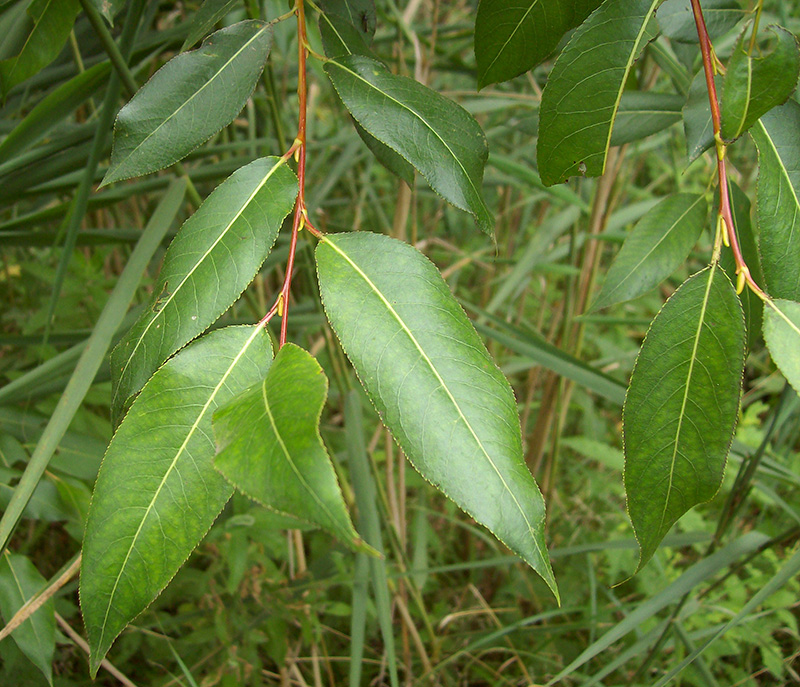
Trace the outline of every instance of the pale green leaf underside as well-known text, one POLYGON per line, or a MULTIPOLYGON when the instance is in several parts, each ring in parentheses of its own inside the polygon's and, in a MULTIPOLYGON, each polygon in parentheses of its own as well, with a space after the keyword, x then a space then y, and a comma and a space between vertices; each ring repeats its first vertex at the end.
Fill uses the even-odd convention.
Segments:
POLYGON ((91 669, 93 675, 117 635, 158 596, 206 533, 232 493, 232 488, 213 467, 212 415, 216 408, 264 377, 272 359, 269 335, 258 326, 219 329, 198 340, 162 366, 141 392, 115 434, 101 465, 89 513, 84 542, 80 590, 83 615, 91 650, 91 669))
POLYGON ((545 510, 542 496, 524 462, 516 403, 509 384, 490 357, 475 330, 432 263, 411 246, 382 235, 365 233, 329 235, 317 246, 317 263, 322 297, 327 316, 382 419, 417 470, 533 567, 557 594, 544 540, 545 510))
POLYGON ((328 382, 321 367, 309 353, 288 342, 280 349, 265 379, 234 398, 214 414, 213 424, 218 452, 214 464, 224 477, 244 493, 272 510, 318 525, 327 530, 352 547, 363 549, 364 545, 353 527, 332 465, 319 433, 320 416, 327 396, 328 382))
POLYGON ((765 114, 750 132, 758 148, 759 160, 756 213, 759 231, 759 249, 761 256, 762 269, 769 293, 774 297, 796 301, 800 300, 800 133, 800 105, 793 100, 765 114))
POLYGON ((742 308, 733 287, 721 268, 714 265, 689 278, 666 303, 651 325, 634 368, 624 408, 625 487, 629 514, 641 549, 639 569, 649 560, 673 524, 693 506, 710 500, 719 490, 738 413, 744 358, 745 335, 742 308))
POLYGON ((634 298, 654 288, 670 275, 684 260, 698 240, 707 216, 707 205, 703 196, 679 193, 665 199, 653 208, 640 220, 627 238, 612 264, 599 294, 591 309, 593 311, 634 298))
POLYGON ((575 175, 600 176, 604 171, 614 121, 627 77, 640 51, 650 37, 646 28, 653 12, 662 0, 608 0, 577 29, 556 61, 542 95, 537 153, 539 174, 546 186, 560 183, 575 175))
POLYGON ((787 300, 777 300, 765 302, 763 328, 765 340, 774 361, 793 388, 800 394, 800 303, 787 300))
MULTIPOLYGON (((46 580, 27 557, 5 551, 0 558, 0 614, 7 623, 23 605, 46 585, 46 580)), ((55 648, 55 629, 54 602, 50 599, 10 635, 18 647, 44 675, 52 685, 52 665, 55 648)))
POLYGON ((777 39, 774 50, 767 54, 750 56, 748 50, 750 31, 743 31, 729 61, 724 80, 720 106, 722 119, 721 134, 723 138, 730 141, 737 138, 754 124, 758 118, 787 100, 796 87, 800 68, 800 55, 795 37, 788 31, 780 27, 769 27, 777 39))
POLYGON ((120 111, 114 128, 114 142, 110 165, 102 184, 108 183, 157 171, 177 162, 233 120, 249 98, 262 71, 270 48, 272 32, 271 25, 253 20, 239 23, 221 30, 208 37, 199 49, 178 55, 161 68, 120 111))
POLYGON ((256 274, 271 249, 284 219, 292 209, 297 192, 297 177, 280 158, 271 157, 257 160, 238 170, 214 191, 180 230, 167 251, 152 302, 114 350, 111 357, 113 386, 112 413, 117 420, 131 399, 165 360, 212 324, 239 296, 256 274))
POLYGON ((457 104, 414 80, 390 73, 383 64, 363 56, 351 55, 326 62, 325 69, 342 101, 355 119, 369 134, 393 150, 415 167, 437 193, 453 205, 472 214, 481 230, 490 235, 493 230, 493 220, 483 198, 481 189, 484 167, 488 158, 488 147, 481 128, 471 115, 457 104))
POLYGON ((531 69, 544 60, 557 46, 564 33, 569 29, 583 22, 589 14, 601 4, 601 0, 481 0, 478 6, 475 28, 475 50, 478 72, 478 87, 482 88, 487 85, 508 80, 531 69))

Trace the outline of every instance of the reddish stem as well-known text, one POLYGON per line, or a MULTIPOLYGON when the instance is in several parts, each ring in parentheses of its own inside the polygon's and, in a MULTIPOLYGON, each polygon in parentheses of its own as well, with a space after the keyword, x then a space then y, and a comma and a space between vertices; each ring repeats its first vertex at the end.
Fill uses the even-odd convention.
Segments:
POLYGON ((699 0, 691 0, 701 51, 710 105, 717 156, 717 164, 720 199, 719 214, 724 222, 724 227, 735 261, 737 275, 742 275, 749 288, 761 298, 766 299, 767 295, 753 279, 742 253, 735 228, 730 199, 725 157, 726 146, 721 137, 721 117, 714 75, 712 47, 699 0))

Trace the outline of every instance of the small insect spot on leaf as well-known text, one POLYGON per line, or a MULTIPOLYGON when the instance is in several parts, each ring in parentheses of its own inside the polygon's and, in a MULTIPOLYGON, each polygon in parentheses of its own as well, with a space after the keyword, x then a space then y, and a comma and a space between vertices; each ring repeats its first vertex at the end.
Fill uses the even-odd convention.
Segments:
POLYGON ((585 176, 587 169, 587 167, 585 161, 580 161, 578 164, 578 169, 581 175, 585 176))

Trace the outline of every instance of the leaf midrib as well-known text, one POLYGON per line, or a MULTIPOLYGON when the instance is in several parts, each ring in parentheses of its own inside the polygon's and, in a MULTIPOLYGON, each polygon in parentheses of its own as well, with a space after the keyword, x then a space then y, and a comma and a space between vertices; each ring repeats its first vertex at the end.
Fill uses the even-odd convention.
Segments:
POLYGON ((459 405, 433 363, 400 316, 378 288, 372 281, 351 258, 332 241, 326 240, 325 242, 342 257, 365 282, 380 300, 418 351, 420 355, 427 364, 456 410, 461 419, 490 465, 500 479, 505 489, 511 496, 527 527, 541 560, 547 560, 540 548, 537 539, 533 535, 534 529, 520 503, 485 448, 469 422, 464 415, 459 405))
POLYGON ((259 326, 255 326, 252 334, 246 341, 221 378, 210 394, 208 399, 198 414, 197 418, 190 428, 185 439, 176 452, 174 457, 146 508, 131 542, 109 596, 106 610, 101 628, 101 632, 97 647, 102 647, 104 637, 109 615, 118 586, 145 522, 149 515, 174 468, 200 424, 208 409, 222 387, 249 347, 263 329, 259 326))
MULTIPOLYGON (((379 88, 363 77, 341 63, 334 60, 330 62, 346 71, 356 78, 364 82, 368 86, 409 112, 419 119, 435 136, 443 145, 462 172, 479 203, 484 211, 488 214, 488 208, 486 207, 481 194, 475 185, 471 177, 449 145, 422 115, 415 110, 385 91, 379 88)), ((387 72, 391 76, 396 76, 391 74, 387 72)))
POLYGON ((212 244, 188 272, 178 285, 169 295, 162 304, 160 309, 148 323, 135 345, 124 365, 119 378, 122 380, 137 350, 152 326, 164 312, 166 308, 183 286, 221 241, 229 233, 231 229, 274 173, 278 169, 284 164, 285 160, 281 158, 272 167, 247 198, 235 215, 228 223, 212 244))
POLYGON ((118 170, 140 149, 164 126, 171 121, 208 86, 217 79, 242 52, 249 47, 251 43, 261 36, 262 33, 270 28, 271 24, 265 23, 254 36, 250 39, 225 62, 220 69, 197 90, 166 118, 135 147, 130 152, 126 157, 117 164, 114 171, 118 170))
POLYGON ((485 70, 484 74, 487 76, 497 61, 504 52, 509 44, 523 24, 536 5, 539 4, 540 0, 533 0, 530 5, 512 31, 503 45, 498 51, 495 57, 485 70))
POLYGON ((34 23, 33 29, 24 42, 23 45, 18 54, 10 58, 15 61, 8 74, 7 81, 11 81, 15 71, 16 71, 22 57, 29 48, 34 37, 41 29, 41 24, 43 19, 50 8, 54 0, 47 0, 47 3, 39 17, 34 23))
POLYGON ((663 527, 671 495, 676 461, 683 422, 685 415, 693 373, 694 364, 697 357, 697 353, 704 323, 712 285, 714 280, 716 267, 712 265, 709 269, 709 277, 702 303, 701 310, 696 331, 684 389, 683 397, 676 430, 669 474, 669 481, 659 528, 659 533, 663 527))

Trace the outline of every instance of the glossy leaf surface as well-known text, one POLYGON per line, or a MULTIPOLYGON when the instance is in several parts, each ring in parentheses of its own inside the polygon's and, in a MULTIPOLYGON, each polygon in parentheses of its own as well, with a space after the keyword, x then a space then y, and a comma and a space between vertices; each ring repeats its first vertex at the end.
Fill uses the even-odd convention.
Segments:
POLYGON ((232 487, 213 467, 214 450, 212 420, 214 410, 264 377, 272 359, 270 339, 263 328, 248 326, 223 328, 203 337, 162 366, 143 389, 113 437, 99 472, 89 513, 84 542, 80 590, 83 615, 91 649, 90 664, 92 675, 118 634, 155 599, 205 535, 232 493, 232 487))
POLYGON ((320 526, 354 548, 365 548, 353 527, 332 465, 319 433, 319 421, 328 392, 328 382, 321 367, 310 354, 293 344, 287 343, 278 352, 265 379, 236 397, 215 413, 213 423, 217 449, 214 465, 232 485, 270 509, 320 526))
MULTIPOLYGON (((689 43, 699 43, 698 36, 690 0, 665 0, 659 9, 657 15, 658 23, 664 35, 675 41, 689 43)), ((722 35, 734 27, 744 16, 741 4, 738 0, 702 0, 703 14, 707 29, 712 40, 722 35)))
POLYGON ((759 162, 757 202, 756 213, 759 231, 759 245, 763 271, 768 291, 772 297, 800 301, 800 202, 800 115, 800 104, 790 99, 786 104, 769 112, 750 130, 758 149, 759 162))
POLYGON ((653 11, 661 0, 608 0, 579 27, 556 61, 542 95, 537 155, 539 172, 545 185, 560 183, 575 175, 598 176, 603 173, 613 126, 625 82, 637 56, 651 36, 647 27, 653 11))
MULTIPOLYGON (((18 610, 46 584, 45 579, 27 557, 5 551, 0 558, 0 611, 4 620, 8 622, 18 610)), ((55 627, 54 602, 49 600, 10 635, 19 648, 43 674, 52 686, 52 666, 55 647, 55 627)))
POLYGON ((800 393, 800 303, 793 301, 779 299, 765 304, 764 311, 764 336, 771 355, 776 364, 793 388, 800 393))
POLYGON ((591 310, 595 311, 613 304, 632 299, 656 287, 681 265, 699 238, 707 216, 707 204, 703 196, 679 193, 665 199, 649 211, 637 224, 626 239, 610 268, 605 281, 591 310))
POLYGON ((478 72, 478 89, 490 84, 508 80, 531 69, 545 59, 556 47, 566 31, 581 23, 601 4, 601 0, 500 0, 481 0, 478 6, 475 30, 475 50, 478 72))
POLYGON ((112 412, 115 418, 121 417, 129 401, 167 358, 210 326, 239 296, 256 274, 271 249, 284 219, 292 209, 297 192, 297 176, 278 158, 270 157, 257 160, 238 170, 217 188, 184 224, 167 251, 159 278, 154 287, 154 299, 114 350, 111 358, 113 386, 112 412))
POLYGON ((353 55, 325 63, 325 69, 342 101, 359 124, 370 134, 396 152, 417 169, 435 191, 453 205, 472 214, 481 230, 490 235, 493 230, 493 219, 483 199, 481 189, 484 167, 488 158, 488 147, 481 128, 471 115, 455 103, 410 78, 391 74, 383 64, 362 56, 353 55))
POLYGON ((759 55, 748 55, 750 32, 746 30, 742 32, 729 61, 724 79, 720 106, 722 119, 721 134, 724 139, 732 141, 748 130, 759 118, 773 108, 785 102, 796 88, 800 67, 800 55, 795 37, 785 29, 773 26, 769 28, 777 39, 774 49, 770 53, 759 55))
POLYGON ((719 267, 709 267, 688 279, 667 302, 652 323, 637 360, 625 402, 623 424, 625 456, 625 482, 628 510, 640 547, 639 569, 649 560, 673 524, 693 506, 710 500, 720 487, 738 412, 744 359, 745 335, 741 305, 731 283, 719 267))
POLYGON ((327 236, 316 248, 321 293, 326 313, 373 404, 415 468, 426 478, 533 567, 557 594, 544 539, 545 510, 542 495, 524 463, 516 402, 508 382, 491 359, 477 333, 433 264, 409 245, 379 234, 356 233, 327 236))
POLYGON ((0 62, 0 86, 4 97, 14 87, 37 73, 55 59, 65 45, 80 7, 78 0, 33 0, 26 10, 32 22, 31 29, 19 51, 16 55, 0 62))
POLYGON ((162 67, 120 111, 115 125, 113 150, 109 168, 103 180, 104 184, 157 171, 177 162, 233 120, 249 98, 261 73, 271 45, 271 25, 256 20, 239 23, 212 34, 197 50, 179 55, 162 67))

